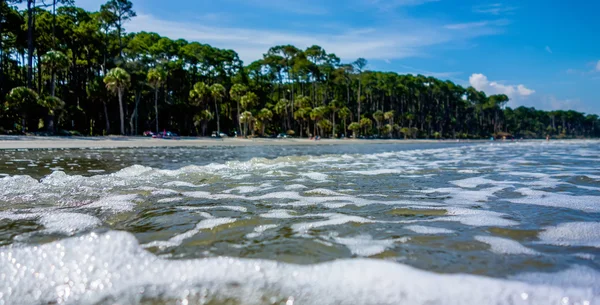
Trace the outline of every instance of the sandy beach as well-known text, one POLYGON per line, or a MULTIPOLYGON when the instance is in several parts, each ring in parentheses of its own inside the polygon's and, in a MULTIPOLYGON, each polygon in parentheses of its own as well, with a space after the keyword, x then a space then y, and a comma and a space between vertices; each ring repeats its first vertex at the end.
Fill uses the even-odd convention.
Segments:
POLYGON ((99 137, 47 137, 25 136, 0 136, 0 149, 77 149, 100 148, 123 148, 146 147, 195 147, 218 146, 245 146, 268 145, 276 146, 281 145, 339 145, 343 144, 347 145, 382 144, 403 144, 426 143, 451 143, 457 141, 451 140, 442 141, 432 140, 386 140, 382 139, 378 140, 348 139, 322 139, 318 141, 306 139, 274 139, 260 138, 250 139, 228 138, 219 139, 211 138, 182 137, 178 139, 155 139, 143 137, 123 137, 119 136, 99 137))

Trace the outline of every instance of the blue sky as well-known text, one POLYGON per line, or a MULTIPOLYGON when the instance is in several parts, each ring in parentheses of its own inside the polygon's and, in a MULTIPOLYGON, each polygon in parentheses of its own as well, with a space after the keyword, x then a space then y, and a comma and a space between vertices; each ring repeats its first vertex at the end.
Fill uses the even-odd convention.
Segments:
MULTIPOLYGON (((361 57, 369 59, 369 69, 428 75, 451 80, 465 86, 471 85, 489 94, 504 93, 511 97, 511 106, 525 105, 547 110, 568 108, 600 115, 600 23, 597 18, 600 7, 600 1, 590 0, 565 1, 561 0, 493 0, 489 2, 466 0, 203 0, 132 0, 138 16, 125 26, 128 31, 152 31, 175 39, 182 38, 236 50, 246 64, 261 57, 272 45, 292 44, 302 48, 315 44, 319 45, 349 62, 361 57)), ((94 0, 76 0, 76 4, 90 10, 97 10, 104 1, 94 0)))

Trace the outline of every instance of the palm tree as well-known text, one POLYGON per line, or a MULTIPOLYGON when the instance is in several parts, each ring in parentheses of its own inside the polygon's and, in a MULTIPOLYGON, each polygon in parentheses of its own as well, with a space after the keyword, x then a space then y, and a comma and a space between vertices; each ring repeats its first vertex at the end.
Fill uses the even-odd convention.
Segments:
POLYGON ((253 92, 248 92, 241 98, 240 103, 243 109, 246 111, 250 108, 258 104, 259 100, 258 96, 253 92))
POLYGON ((314 130, 315 136, 319 134, 317 128, 319 121, 323 119, 327 113, 329 109, 324 106, 320 106, 322 107, 317 107, 312 110, 310 114, 311 119, 314 121, 314 130))
POLYGON ((207 124, 213 117, 212 113, 208 110, 202 110, 199 114, 194 116, 194 124, 197 128, 201 123, 203 137, 205 135, 207 124))
POLYGON ((167 75, 165 71, 161 69, 150 69, 147 75, 147 80, 150 85, 154 90, 155 96, 155 114, 156 128, 156 132, 159 133, 158 106, 158 90, 164 83, 166 81, 167 75))
POLYGON ((42 56, 42 61, 46 68, 50 69, 51 77, 51 96, 55 97, 56 72, 66 69, 69 65, 69 60, 67 56, 63 53, 59 51, 51 50, 42 56))
POLYGON ((284 117, 284 126, 282 126, 286 129, 289 129, 290 125, 288 121, 288 108, 291 104, 289 100, 282 98, 277 103, 274 108, 275 113, 279 115, 284 117))
POLYGON ((343 108, 339 110, 339 117, 343 120, 344 126, 344 134, 346 134, 347 128, 346 126, 347 120, 350 117, 351 113, 350 109, 347 107, 343 107, 343 108))
POLYGON ((48 118, 47 130, 53 133, 55 129, 54 126, 55 116, 63 110, 65 105, 64 101, 56 97, 49 96, 42 99, 38 100, 38 104, 47 110, 47 120, 48 118))
POLYGON ((206 99, 211 95, 210 87, 206 85, 206 84, 202 82, 197 82, 190 91, 189 96, 192 102, 195 106, 206 106, 205 103, 206 99))
POLYGON ((218 103, 220 103, 225 96, 226 91, 225 87, 220 84, 216 83, 217 84, 213 84, 210 88, 210 91, 214 101, 215 110, 215 114, 217 121, 217 135, 221 136, 220 135, 221 130, 220 129, 220 118, 219 120, 220 114, 218 108, 218 103))
POLYGON ((364 117, 366 118, 362 118, 359 123, 360 123, 360 126, 365 129, 365 135, 368 134, 369 129, 371 129, 372 125, 372 120, 368 118, 364 117))
POLYGON ((393 137, 392 134, 392 133, 394 130, 394 119, 395 113, 392 109, 391 111, 385 112, 384 115, 385 120, 389 121, 388 122, 388 125, 392 128, 386 128, 387 132, 388 130, 388 135, 391 139, 393 137))
MULTIPOLYGON (((307 118, 312 110, 309 106, 305 108, 301 108, 294 112, 294 119, 298 121, 300 126, 300 138, 304 137, 303 136, 303 132, 304 122, 307 118)), ((309 131, 306 132, 309 133, 309 131)))
POLYGON ((356 138, 361 127, 359 123, 355 122, 352 122, 347 128, 353 132, 353 136, 356 140, 356 138))
POLYGON ((384 118, 385 117, 383 112, 380 109, 373 114, 373 118, 375 119, 377 126, 378 133, 380 133, 381 129, 382 129, 382 125, 384 118))
POLYGON ((271 120, 273 116, 273 115, 272 111, 266 108, 264 108, 258 112, 257 117, 257 118, 261 124, 261 135, 264 136, 265 126, 266 128, 266 122, 271 120))
POLYGON ((250 111, 246 111, 242 113, 239 119, 240 119, 240 121, 244 123, 244 127, 243 134, 246 138, 249 125, 251 124, 254 118, 253 117, 251 112, 250 111))
POLYGON ((130 84, 130 75, 123 69, 118 67, 110 70, 107 74, 104 79, 107 89, 113 92, 116 92, 118 96, 119 104, 121 127, 121 134, 124 135, 125 133, 125 121, 123 105, 123 97, 124 91, 130 84))
POLYGON ((234 84, 230 90, 230 95, 232 99, 236 101, 237 105, 236 109, 237 113, 236 117, 238 121, 238 127, 241 132, 241 122, 239 121, 240 115, 240 101, 242 97, 246 94, 247 90, 247 89, 244 85, 238 84, 234 84))
POLYGON ((332 122, 333 130, 333 136, 335 139, 336 135, 336 126, 335 121, 336 113, 343 107, 342 103, 334 99, 334 100, 330 102, 329 107, 332 113, 333 123, 332 122))
POLYGON ((11 90, 7 97, 6 108, 14 111, 18 113, 21 118, 21 122, 22 132, 25 133, 26 131, 27 113, 37 106, 39 101, 39 97, 37 93, 33 90, 26 87, 16 87, 11 90))

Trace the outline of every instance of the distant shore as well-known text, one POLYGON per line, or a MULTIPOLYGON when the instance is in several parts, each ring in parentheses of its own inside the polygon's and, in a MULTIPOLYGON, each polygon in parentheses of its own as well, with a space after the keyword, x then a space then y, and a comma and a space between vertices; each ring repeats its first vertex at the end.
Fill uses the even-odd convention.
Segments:
MULTIPOLYGON (((217 146, 251 146, 270 145, 274 146, 305 145, 353 145, 376 144, 406 144, 429 143, 457 143, 457 140, 415 140, 387 139, 321 139, 317 141, 304 138, 279 139, 263 138, 246 139, 234 138, 225 138, 219 139, 213 138, 183 137, 176 139, 155 139, 143 137, 110 136, 102 137, 50 137, 28 136, 0 136, 0 150, 15 149, 82 149, 105 148, 134 148, 138 147, 142 148, 159 147, 194 147, 217 146)), ((478 140, 471 140, 470 142, 481 142, 478 140)), ((468 142, 465 140, 461 140, 460 143, 468 142)))

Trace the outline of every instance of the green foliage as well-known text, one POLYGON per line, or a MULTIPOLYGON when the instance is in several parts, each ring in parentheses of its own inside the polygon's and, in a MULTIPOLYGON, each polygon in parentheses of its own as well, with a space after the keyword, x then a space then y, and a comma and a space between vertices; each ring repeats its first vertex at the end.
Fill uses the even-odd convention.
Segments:
POLYGON ((301 135, 318 130, 329 133, 329 120, 333 134, 344 134, 349 130, 368 134, 376 130, 387 137, 426 137, 433 135, 442 138, 485 138, 503 132, 518 137, 544 138, 548 135, 565 138, 600 136, 599 116, 566 110, 548 112, 524 107, 513 109, 506 106, 509 100, 506 95, 488 95, 471 87, 466 88, 448 81, 421 75, 401 75, 390 72, 370 71, 367 60, 360 58, 352 62, 342 62, 339 57, 316 45, 303 49, 290 45, 273 46, 260 58, 244 65, 235 51, 147 32, 127 33, 126 26, 136 15, 131 0, 110 0, 92 12, 73 6, 67 0, 57 0, 56 18, 39 0, 31 11, 22 11, 0 0, 0 105, 0 128, 11 131, 17 124, 35 127, 43 116, 57 115, 57 129, 79 131, 82 135, 103 134, 119 121, 122 134, 130 134, 146 126, 159 127, 159 109, 161 127, 185 135, 198 134, 198 127, 229 131, 242 129, 243 122, 246 131, 269 129, 278 132, 292 130, 301 135), (64 106, 53 107, 47 98, 9 98, 11 88, 28 87, 40 96, 52 95, 64 102, 64 106), (267 108, 272 114, 268 120, 260 114, 267 108), (256 111, 256 118, 243 114, 247 111, 256 111), (35 21, 30 34, 26 22, 35 21), (41 54, 41 66, 33 58, 41 54), (21 108, 23 101, 34 106, 21 108), (23 122, 21 118, 30 118, 31 122, 23 122))
POLYGON ((131 85, 131 78, 129 74, 122 68, 117 67, 110 70, 103 80, 105 84, 107 89, 111 91, 116 93, 123 90, 131 85))

